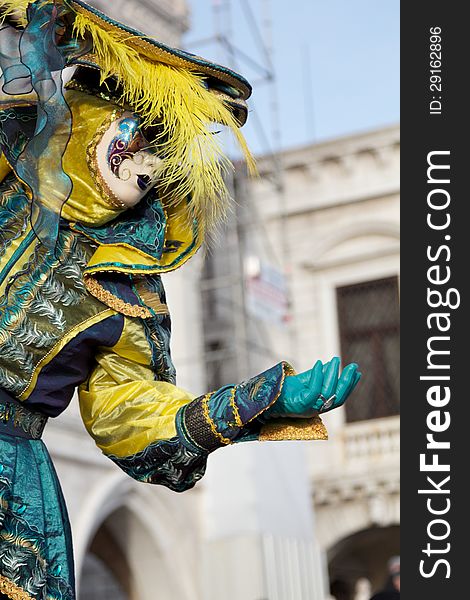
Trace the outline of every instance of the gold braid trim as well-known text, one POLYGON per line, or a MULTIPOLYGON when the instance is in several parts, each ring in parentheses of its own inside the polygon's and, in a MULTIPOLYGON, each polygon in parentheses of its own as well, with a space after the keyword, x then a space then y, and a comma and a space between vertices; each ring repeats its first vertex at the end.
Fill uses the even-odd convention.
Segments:
POLYGON ((2 575, 0 573, 0 592, 5 595, 12 600, 34 600, 34 598, 17 585, 2 575))
POLYGON ((208 403, 210 398, 213 394, 213 392, 206 394, 202 400, 203 413, 206 421, 209 425, 214 435, 220 440, 222 444, 227 445, 231 444, 232 442, 230 439, 226 438, 218 431, 214 422, 210 416, 209 407, 208 403))
POLYGON ((241 427, 243 427, 243 423, 239 413, 238 407, 235 401, 236 389, 236 385, 232 390, 231 394, 230 403, 234 414, 236 426, 241 427))
POLYGON ((120 313, 131 317, 150 318, 153 316, 149 309, 143 306, 133 305, 122 300, 104 288, 97 280, 92 277, 85 277, 85 283, 86 287, 90 294, 102 302, 106 305, 120 313))

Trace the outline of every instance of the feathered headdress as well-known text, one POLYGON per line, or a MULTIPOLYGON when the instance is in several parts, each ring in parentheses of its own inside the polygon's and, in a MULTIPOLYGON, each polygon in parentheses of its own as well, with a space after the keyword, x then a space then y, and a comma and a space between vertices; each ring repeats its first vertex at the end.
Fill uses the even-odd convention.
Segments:
POLYGON ((186 196, 190 199, 188 203, 189 217, 196 218, 202 231, 209 229, 224 215, 229 195, 224 180, 224 172, 230 165, 213 130, 213 124, 217 123, 228 127, 236 137, 250 170, 254 170, 254 162, 239 128, 245 122, 247 113, 246 100, 251 95, 251 87, 245 79, 231 70, 188 53, 167 46, 110 18, 81 0, 41 0, 31 3, 26 0, 0 0, 0 10, 3 17, 14 17, 18 23, 26 28, 31 20, 32 6, 37 13, 47 7, 58 21, 55 28, 62 31, 58 47, 64 57, 64 65, 87 64, 99 68, 102 85, 109 77, 114 79, 120 92, 119 101, 140 115, 143 128, 159 124, 152 131, 158 132, 152 141, 164 157, 164 169, 160 176, 161 189, 168 190, 167 202, 177 202, 186 196))

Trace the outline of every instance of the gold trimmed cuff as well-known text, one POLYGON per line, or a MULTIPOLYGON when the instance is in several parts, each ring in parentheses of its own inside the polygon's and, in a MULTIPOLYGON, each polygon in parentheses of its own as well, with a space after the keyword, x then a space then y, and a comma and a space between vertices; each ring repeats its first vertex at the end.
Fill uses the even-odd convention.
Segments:
POLYGON ((196 451, 209 453, 223 446, 231 443, 231 441, 223 437, 217 430, 213 422, 208 413, 208 400, 212 394, 206 394, 206 396, 198 398, 186 405, 178 411, 176 419, 176 427, 179 435, 185 445, 192 450, 196 451))

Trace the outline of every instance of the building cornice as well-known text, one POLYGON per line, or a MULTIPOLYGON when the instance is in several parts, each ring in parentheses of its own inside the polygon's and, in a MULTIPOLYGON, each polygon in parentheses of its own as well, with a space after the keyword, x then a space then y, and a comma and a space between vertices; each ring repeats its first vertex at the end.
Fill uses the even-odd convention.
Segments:
MULTIPOLYGON (((400 131, 399 124, 370 131, 330 139, 311 144, 299 146, 282 151, 279 156, 281 162, 284 169, 312 169, 311 165, 326 162, 339 161, 344 162, 347 157, 357 155, 361 153, 372 153, 382 160, 383 154, 392 147, 399 148, 400 140, 400 131)), ((270 155, 257 156, 258 169, 262 175, 267 176, 273 169, 273 161, 270 155)))

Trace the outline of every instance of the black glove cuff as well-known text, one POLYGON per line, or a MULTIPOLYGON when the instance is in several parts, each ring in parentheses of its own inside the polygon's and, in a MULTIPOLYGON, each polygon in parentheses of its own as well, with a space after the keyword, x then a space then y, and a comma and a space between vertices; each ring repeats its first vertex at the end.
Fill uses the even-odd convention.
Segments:
POLYGON ((177 412, 176 424, 178 433, 187 447, 193 450, 206 452, 209 453, 225 445, 219 436, 213 430, 204 410, 204 398, 199 398, 186 405, 177 412))

